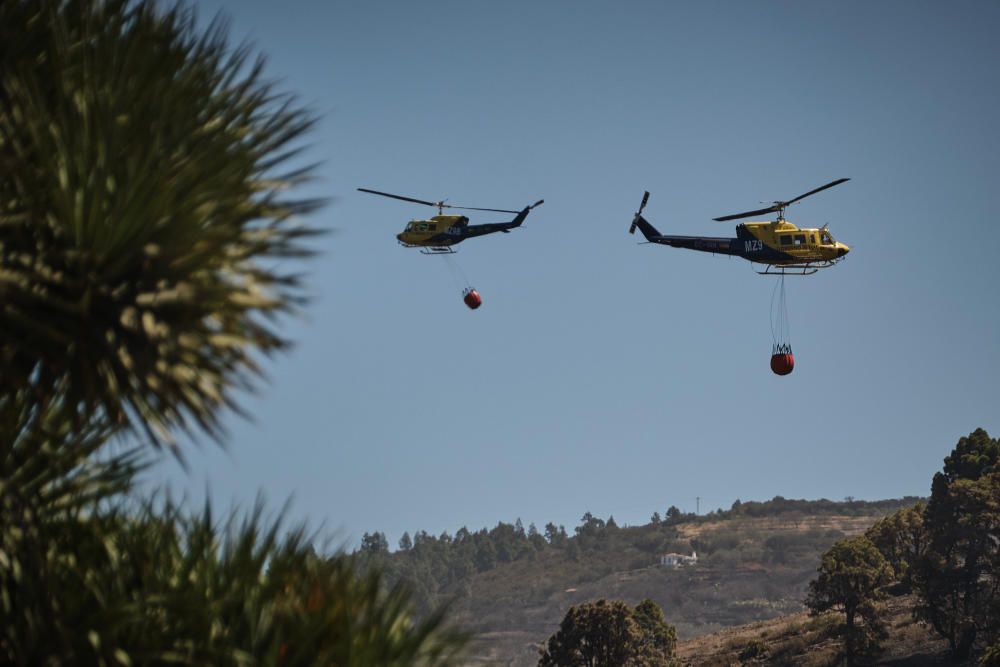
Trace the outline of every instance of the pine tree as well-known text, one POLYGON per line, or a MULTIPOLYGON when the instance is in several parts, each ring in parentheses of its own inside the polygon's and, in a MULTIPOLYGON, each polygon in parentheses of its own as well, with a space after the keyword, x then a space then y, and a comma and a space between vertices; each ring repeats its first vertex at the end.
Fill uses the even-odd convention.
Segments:
POLYGON ((858 652, 871 648, 881 636, 882 630, 878 617, 876 604, 882 597, 881 588, 891 580, 891 568, 878 550, 867 537, 861 536, 838 541, 823 555, 818 578, 810 582, 808 595, 805 604, 814 615, 833 609, 844 612, 846 621, 846 654, 848 665, 853 665, 858 652))

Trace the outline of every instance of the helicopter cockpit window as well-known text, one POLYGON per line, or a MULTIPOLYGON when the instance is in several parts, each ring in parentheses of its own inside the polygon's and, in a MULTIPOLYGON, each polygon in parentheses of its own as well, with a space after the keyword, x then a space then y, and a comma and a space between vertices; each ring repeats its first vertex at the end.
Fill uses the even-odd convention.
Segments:
POLYGON ((821 235, 821 243, 824 245, 832 245, 833 243, 832 238, 829 233, 823 232, 821 235))
POLYGON ((409 222, 406 226, 405 231, 409 232, 414 231, 415 226, 415 222, 409 222))
POLYGON ((780 241, 781 245, 791 245, 792 243, 792 236, 790 235, 784 235, 780 237, 780 241))

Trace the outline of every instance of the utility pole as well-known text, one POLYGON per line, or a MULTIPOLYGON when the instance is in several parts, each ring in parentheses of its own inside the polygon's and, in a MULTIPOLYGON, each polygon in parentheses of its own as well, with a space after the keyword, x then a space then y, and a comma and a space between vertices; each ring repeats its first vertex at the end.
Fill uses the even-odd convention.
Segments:
POLYGON ((700 515, 700 497, 696 497, 696 515, 700 515))

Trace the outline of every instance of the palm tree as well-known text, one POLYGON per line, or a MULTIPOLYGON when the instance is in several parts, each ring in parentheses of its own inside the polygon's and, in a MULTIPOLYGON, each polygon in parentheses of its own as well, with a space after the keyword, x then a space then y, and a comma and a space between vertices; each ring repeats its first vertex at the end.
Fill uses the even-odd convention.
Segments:
POLYGON ((221 439, 220 415, 259 375, 258 359, 288 345, 275 328, 277 316, 297 309, 304 299, 298 279, 274 260, 309 255, 305 241, 317 231, 296 222, 321 202, 285 196, 313 174, 299 154, 313 118, 263 78, 263 61, 247 47, 231 48, 220 20, 200 31, 192 11, 181 4, 162 9, 151 0, 5 0, 0 3, 0 664, 437 665, 453 664, 464 638, 446 625, 442 611, 417 619, 406 588, 388 589, 375 568, 362 573, 348 556, 315 554, 311 535, 265 518, 262 506, 217 521, 209 506, 194 516, 168 498, 136 499, 134 478, 150 462, 148 446, 124 447, 137 439, 174 448, 177 431, 221 439))
POLYGON ((0 4, 0 259, 0 368, 4 392, 31 390, 41 401, 57 394, 84 419, 101 412, 109 419, 143 431, 154 443, 170 443, 172 429, 201 430, 218 439, 220 407, 235 408, 233 389, 249 387, 258 371, 256 358, 288 344, 272 326, 274 316, 297 307, 302 296, 296 276, 278 270, 272 260, 309 254, 300 241, 316 231, 295 224, 296 216, 316 209, 318 201, 287 198, 283 192, 311 176, 311 167, 300 163, 301 140, 314 120, 263 78, 263 60, 246 47, 231 48, 220 20, 199 34, 193 12, 179 5, 161 12, 150 2, 71 2, 17 0, 0 4))

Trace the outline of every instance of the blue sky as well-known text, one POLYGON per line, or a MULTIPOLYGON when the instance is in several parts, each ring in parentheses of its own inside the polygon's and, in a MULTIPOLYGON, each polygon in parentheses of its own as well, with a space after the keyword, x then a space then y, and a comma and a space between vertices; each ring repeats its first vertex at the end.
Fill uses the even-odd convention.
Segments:
MULTIPOLYGON (((248 39, 269 56, 269 73, 322 117, 309 157, 324 162, 310 191, 333 199, 311 222, 332 232, 309 267, 312 302, 304 319, 285 322, 297 348, 269 365, 270 381, 245 402, 254 422, 231 418, 228 450, 206 443, 190 453, 187 474, 168 460, 150 475, 198 498, 208 490, 220 504, 247 504, 261 491, 275 507, 291 497, 291 513, 350 543, 366 531, 383 530, 394 545, 403 531, 488 527, 499 520, 576 525, 585 511, 634 525, 673 504, 687 510, 728 507, 736 497, 879 498, 928 493, 931 477, 959 437, 979 426, 1000 434, 1000 301, 997 297, 1000 134, 997 129, 1000 4, 979 2, 703 2, 340 2, 199 1, 200 15, 228 14, 235 39, 248 39), (645 188, 653 193, 645 216, 665 233, 727 235, 734 229, 711 218, 792 197, 841 176, 853 180, 789 208, 787 219, 806 227, 826 224, 853 252, 832 270, 786 282, 796 371, 783 379, 770 374, 769 307, 773 278, 759 276, 743 261, 636 243, 626 230, 645 188), (521 231, 466 241, 455 259, 485 300, 476 312, 467 310, 443 260, 398 247, 394 237, 407 221, 433 211, 356 192, 357 186, 481 207, 518 208, 544 197, 521 231)), ((472 222, 502 221, 504 215, 480 214, 472 222)))

